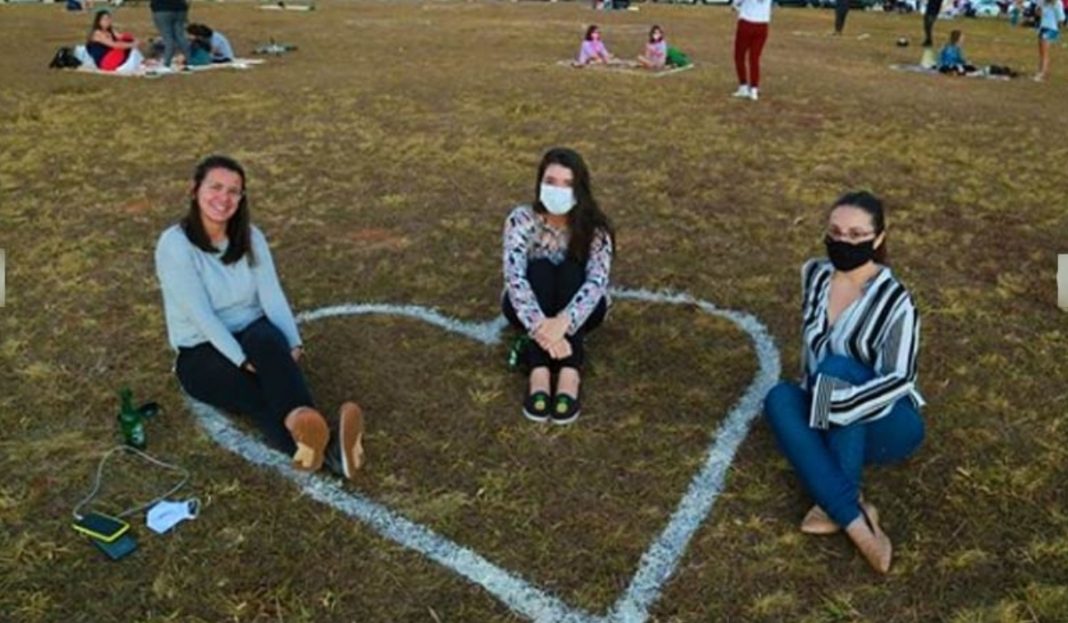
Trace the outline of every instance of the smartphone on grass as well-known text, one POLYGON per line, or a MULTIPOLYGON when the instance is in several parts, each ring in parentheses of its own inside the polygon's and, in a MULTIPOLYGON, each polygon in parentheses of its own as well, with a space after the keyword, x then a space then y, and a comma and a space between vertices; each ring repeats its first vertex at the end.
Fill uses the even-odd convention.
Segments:
POLYGON ((111 543, 127 532, 130 527, 129 523, 121 519, 97 512, 90 512, 73 522, 72 527, 77 531, 103 543, 111 543))

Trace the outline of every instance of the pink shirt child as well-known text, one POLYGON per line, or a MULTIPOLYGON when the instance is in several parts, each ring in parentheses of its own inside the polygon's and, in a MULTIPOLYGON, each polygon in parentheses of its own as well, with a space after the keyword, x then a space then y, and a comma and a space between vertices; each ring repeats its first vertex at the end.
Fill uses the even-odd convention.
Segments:
POLYGON ((578 63, 584 65, 597 58, 602 58, 606 59, 608 56, 608 52, 604 44, 600 39, 595 40, 587 40, 583 41, 578 59, 578 63))
POLYGON ((655 65, 659 67, 664 65, 666 62, 666 56, 667 46, 666 41, 662 40, 658 42, 651 42, 647 43, 645 51, 645 57, 655 65))

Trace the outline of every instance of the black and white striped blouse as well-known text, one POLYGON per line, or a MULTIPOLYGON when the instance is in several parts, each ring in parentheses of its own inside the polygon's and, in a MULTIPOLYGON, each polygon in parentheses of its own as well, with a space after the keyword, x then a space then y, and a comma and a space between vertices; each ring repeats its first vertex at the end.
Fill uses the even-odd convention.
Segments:
POLYGON ((829 327, 827 312, 833 267, 827 259, 812 259, 802 267, 803 314, 802 327, 802 346, 803 385, 812 391, 810 427, 825 429, 831 424, 842 425, 876 420, 887 415, 897 400, 908 396, 918 409, 925 403, 916 386, 920 320, 910 294, 885 266, 865 285, 859 298, 840 313, 833 326, 829 327), (855 386, 835 377, 815 374, 820 362, 829 355, 846 356, 874 370, 875 378, 855 386))

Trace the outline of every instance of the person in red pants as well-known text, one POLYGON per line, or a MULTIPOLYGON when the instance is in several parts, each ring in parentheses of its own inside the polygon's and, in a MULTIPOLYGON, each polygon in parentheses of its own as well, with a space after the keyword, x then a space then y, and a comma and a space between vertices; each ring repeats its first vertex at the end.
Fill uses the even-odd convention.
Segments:
POLYGON ((735 0, 733 6, 738 13, 738 17, 734 50, 734 58, 739 86, 732 96, 757 100, 760 78, 760 57, 768 35, 768 30, 771 14, 772 0, 735 0), (748 69, 746 64, 748 59, 748 69))

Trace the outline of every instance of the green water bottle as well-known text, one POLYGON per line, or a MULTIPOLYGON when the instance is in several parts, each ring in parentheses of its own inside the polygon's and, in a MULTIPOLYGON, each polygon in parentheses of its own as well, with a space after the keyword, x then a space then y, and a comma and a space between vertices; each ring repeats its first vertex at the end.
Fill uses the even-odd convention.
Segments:
POLYGON ((522 359, 523 354, 532 341, 528 335, 524 334, 520 334, 513 342, 509 350, 507 362, 509 369, 513 371, 518 370, 522 359))
POLYGON ((121 400, 121 407, 118 418, 125 444, 138 449, 145 449, 146 443, 143 416, 133 405, 132 391, 128 388, 123 388, 119 393, 121 400))

